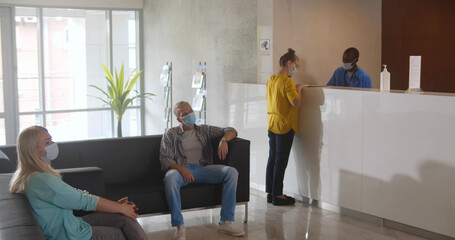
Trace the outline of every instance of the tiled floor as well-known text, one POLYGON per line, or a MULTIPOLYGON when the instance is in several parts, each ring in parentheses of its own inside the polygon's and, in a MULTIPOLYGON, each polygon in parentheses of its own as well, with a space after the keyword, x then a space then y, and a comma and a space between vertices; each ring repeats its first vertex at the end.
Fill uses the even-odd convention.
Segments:
MULTIPOLYGON (((319 239, 323 240, 338 239, 355 240, 360 239, 377 240, 386 240, 397 239, 401 240, 424 239, 406 233, 384 227, 373 223, 360 221, 351 217, 298 202, 294 206, 278 207, 266 203, 266 197, 265 193, 255 190, 251 190, 249 209, 249 220, 247 224, 243 224, 244 212, 244 206, 236 206, 236 220, 235 225, 240 228, 244 228, 247 235, 243 237, 232 237, 218 232, 219 213, 220 209, 193 211, 183 213, 187 235, 187 240, 222 239, 255 239, 260 240, 265 239, 269 240, 290 239, 319 239)), ((140 222, 150 239, 172 239, 176 228, 171 228, 170 219, 170 215, 163 215, 159 216, 139 217, 140 222)))

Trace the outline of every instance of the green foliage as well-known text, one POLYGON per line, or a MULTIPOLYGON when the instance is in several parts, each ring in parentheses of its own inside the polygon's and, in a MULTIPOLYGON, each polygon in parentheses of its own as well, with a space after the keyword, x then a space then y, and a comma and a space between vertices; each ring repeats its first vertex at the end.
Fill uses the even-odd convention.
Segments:
POLYGON ((100 91, 106 98, 96 97, 106 104, 110 106, 113 111, 114 111, 119 122, 121 125, 122 118, 129 105, 133 102, 136 98, 139 99, 143 98, 152 100, 151 96, 155 96, 155 94, 149 93, 140 94, 135 90, 132 90, 134 86, 142 71, 137 72, 137 69, 133 70, 129 75, 125 83, 124 67, 123 63, 119 73, 115 68, 115 79, 108 68, 102 64, 103 69, 105 73, 107 81, 107 91, 105 91, 99 87, 92 85, 88 85, 100 91), (135 95, 131 97, 128 97, 132 91, 134 91, 135 95))

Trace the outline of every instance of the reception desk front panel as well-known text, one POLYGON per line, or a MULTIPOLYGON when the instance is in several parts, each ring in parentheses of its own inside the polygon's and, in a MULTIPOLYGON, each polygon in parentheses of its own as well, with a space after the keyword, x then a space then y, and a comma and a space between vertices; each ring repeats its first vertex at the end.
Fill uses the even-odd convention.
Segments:
MULTIPOLYGON (((299 132, 295 136, 290 160, 285 178, 285 192, 318 200, 338 206, 358 211, 449 236, 455 237, 455 186, 455 96, 449 95, 415 94, 381 92, 370 90, 314 87, 306 87, 299 117, 299 132)), ((264 191, 265 171, 268 154, 268 138, 267 140, 265 85, 247 84, 229 84, 230 124, 238 130, 240 136, 251 140, 251 186, 264 191)))
POLYGON ((365 92, 364 137, 363 177, 362 192, 363 211, 374 215, 419 227, 454 237, 455 205, 455 96, 441 96, 402 94, 391 94, 376 92, 365 92))

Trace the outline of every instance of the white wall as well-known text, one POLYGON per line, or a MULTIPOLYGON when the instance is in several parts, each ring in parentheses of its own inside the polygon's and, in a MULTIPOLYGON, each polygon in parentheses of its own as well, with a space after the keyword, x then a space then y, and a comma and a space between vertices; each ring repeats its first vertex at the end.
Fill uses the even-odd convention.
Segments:
POLYGON ((270 77, 273 73, 273 44, 274 46, 273 37, 273 4, 274 0, 257 0, 257 38, 258 54, 257 56, 258 60, 257 65, 258 73, 258 83, 266 83, 270 77), (259 48, 260 42, 262 40, 270 40, 269 51, 261 52, 259 48))
POLYGON ((240 137, 250 141, 250 187, 264 191, 265 191, 265 182, 266 176, 265 174, 268 157, 268 147, 267 122, 267 113, 266 88, 265 84, 250 84, 230 83, 228 93, 229 117, 229 125, 237 129, 240 137))
MULTIPOLYGON (((257 48, 256 43, 257 27, 257 13, 256 0, 201 0, 187 1, 149 0, 145 1, 144 18, 145 91, 157 94, 154 103, 146 102, 146 134, 163 133, 165 126, 163 119, 163 88, 159 81, 159 77, 162 65, 169 61, 173 62, 173 103, 183 100, 191 103, 196 90, 191 88, 192 77, 199 62, 207 62, 207 123, 213 125, 226 126, 228 117, 227 100, 227 82, 257 82, 257 48)), ((177 121, 173 120, 175 126, 177 121)))
POLYGON ((346 48, 355 47, 359 49, 360 55, 358 65, 368 73, 372 80, 373 88, 379 88, 379 75, 381 66, 381 11, 382 1, 373 0, 274 0, 273 9, 273 54, 274 73, 279 70, 279 59, 289 48, 293 48, 300 59, 301 69, 295 77, 296 82, 320 85, 325 85, 329 80, 335 69, 342 65, 342 54, 346 48))

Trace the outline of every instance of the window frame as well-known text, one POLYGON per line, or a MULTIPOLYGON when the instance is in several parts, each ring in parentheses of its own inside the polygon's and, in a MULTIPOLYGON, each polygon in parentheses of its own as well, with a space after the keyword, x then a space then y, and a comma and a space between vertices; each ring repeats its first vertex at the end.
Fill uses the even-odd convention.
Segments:
MULTIPOLYGON (((113 50, 112 12, 125 11, 134 11, 136 20, 136 60, 138 69, 144 69, 143 42, 143 9, 131 9, 76 7, 50 6, 16 5, 18 6, 2 7, 0 5, 0 10, 5 9, 11 13, 9 26, 11 31, 11 40, 10 47, 2 49, 10 49, 12 61, 9 63, 17 63, 16 35, 16 25, 15 21, 16 13, 16 7, 36 8, 37 24, 38 50, 38 76, 40 97, 39 98, 41 110, 19 112, 18 77, 17 64, 9 69, 14 69, 12 75, 12 84, 4 84, 4 99, 10 99, 8 105, 5 101, 5 110, 4 114, 5 124, 5 136, 6 144, 14 144, 18 136, 20 129, 19 122, 20 116, 35 114, 42 116, 42 123, 45 128, 47 125, 47 115, 59 113, 88 112, 101 111, 109 110, 111 117, 111 129, 112 137, 116 136, 117 123, 114 111, 109 107, 86 108, 70 109, 46 110, 46 99, 44 61, 44 47, 43 24, 43 9, 60 9, 83 10, 98 10, 106 12, 107 54, 107 66, 112 73, 114 71, 113 60, 113 50)), ((128 106, 130 110, 139 109, 139 119, 140 123, 137 127, 139 128, 138 135, 143 136, 145 133, 145 100, 141 99, 136 106, 128 106)), ((139 79, 139 86, 138 90, 140 94, 144 93, 144 73, 142 73, 139 79)))
POLYGON ((18 118, 17 112, 18 107, 17 98, 17 91, 13 91, 17 88, 17 66, 16 61, 15 28, 15 23, 14 18, 15 14, 14 9, 6 7, 1 7, 0 10, 2 16, 7 18, 2 19, 2 55, 3 59, 2 63, 4 77, 3 80, 4 112, 0 114, 0 117, 6 122, 4 123, 5 129, 5 140, 6 144, 11 144, 15 143, 17 138, 18 118), (5 32, 11 34, 9 38, 8 35, 4 35, 5 32))

